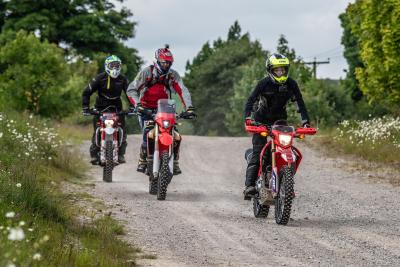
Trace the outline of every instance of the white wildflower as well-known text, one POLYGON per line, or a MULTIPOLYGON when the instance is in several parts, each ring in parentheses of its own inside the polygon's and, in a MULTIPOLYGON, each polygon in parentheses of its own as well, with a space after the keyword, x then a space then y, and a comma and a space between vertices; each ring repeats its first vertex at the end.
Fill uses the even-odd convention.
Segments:
POLYGON ((24 221, 20 221, 19 224, 19 226, 24 226, 25 224, 25 222, 24 221))
POLYGON ((7 212, 5 215, 6 218, 13 218, 15 216, 15 212, 11 211, 12 212, 7 212))
POLYGON ((9 232, 8 239, 12 241, 20 241, 24 239, 25 237, 25 235, 23 229, 19 227, 15 228, 11 228, 9 232))
POLYGON ((21 183, 17 183, 16 186, 17 187, 19 188, 23 186, 22 185, 21 183))
POLYGON ((3 134, 4 133, 0 132, 0 138, 2 138, 3 134))
POLYGON ((42 258, 41 254, 39 253, 35 253, 32 258, 34 259, 32 260, 41 260, 42 258))

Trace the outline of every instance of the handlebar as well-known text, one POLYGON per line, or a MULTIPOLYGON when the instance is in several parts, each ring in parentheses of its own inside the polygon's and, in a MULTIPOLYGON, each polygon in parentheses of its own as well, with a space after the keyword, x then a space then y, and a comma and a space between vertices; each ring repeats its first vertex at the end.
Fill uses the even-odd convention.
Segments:
MULTIPOLYGON (((252 123, 252 125, 245 125, 245 128, 247 132, 252 133, 263 133, 263 132, 267 134, 266 136, 273 136, 272 131, 272 126, 266 125, 261 123, 255 122, 256 123, 252 123)), ((295 129, 295 137, 299 137, 302 135, 313 135, 317 133, 317 129, 313 128, 309 128, 299 127, 295 129)))
MULTIPOLYGON (((100 114, 105 113, 104 111, 100 111, 95 109, 90 109, 87 113, 83 113, 83 116, 91 116, 102 115, 100 114)), ((138 115, 137 112, 121 111, 117 112, 109 112, 112 113, 116 113, 118 116, 123 115, 131 116, 138 115)))
MULTIPOLYGON (((144 109, 144 111, 140 112, 141 113, 137 112, 136 111, 136 115, 141 115, 139 114, 150 116, 151 116, 154 120, 157 113, 157 110, 153 109, 144 109)), ((181 114, 176 113, 176 120, 184 119, 191 120, 189 119, 194 119, 194 117, 189 115, 186 111, 184 111, 180 113, 181 114)))

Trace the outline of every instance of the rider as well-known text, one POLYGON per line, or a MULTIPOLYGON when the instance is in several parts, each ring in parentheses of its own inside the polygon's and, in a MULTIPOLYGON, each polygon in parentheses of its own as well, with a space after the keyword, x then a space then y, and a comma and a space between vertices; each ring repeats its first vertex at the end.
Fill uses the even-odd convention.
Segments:
MULTIPOLYGON (((256 121, 267 125, 271 125, 278 120, 287 120, 286 106, 289 100, 297 102, 297 110, 301 115, 302 123, 303 127, 309 127, 309 116, 300 91, 297 82, 288 76, 290 64, 288 58, 280 54, 273 54, 266 60, 267 77, 260 80, 251 94, 245 106, 245 121, 246 125, 251 125, 256 121)), ((246 175, 244 195, 249 196, 255 193, 255 183, 259 168, 260 161, 259 157, 262 149, 266 143, 267 139, 259 134, 254 134, 252 139, 253 151, 248 162, 246 175)))
MULTIPOLYGON (((143 141, 140 150, 137 172, 145 172, 147 165, 147 134, 150 129, 148 127, 144 127, 144 122, 152 119, 151 115, 146 115, 146 110, 156 111, 157 107, 157 101, 160 99, 166 99, 171 98, 171 92, 178 94, 184 106, 187 117, 195 117, 194 109, 189 91, 184 85, 180 75, 174 70, 170 68, 174 60, 167 44, 164 48, 156 49, 154 63, 140 71, 133 82, 129 84, 127 92, 129 98, 132 104, 136 106, 136 110, 139 114, 139 118, 143 133, 143 141)), ((178 160, 179 160, 179 152, 180 140, 174 140, 174 175, 181 173, 178 160)))
MULTIPOLYGON (((95 92, 97 92, 97 96, 95 105, 95 109, 99 111, 112 107, 113 110, 106 109, 109 111, 121 111, 122 109, 121 93, 126 92, 128 85, 128 81, 126 77, 120 74, 122 62, 117 56, 111 55, 105 59, 105 71, 97 75, 88 85, 83 92, 82 97, 82 104, 83 114, 90 114, 89 104, 90 106, 90 96, 95 92)), ((95 115, 93 119, 94 132, 92 138, 92 143, 90 147, 91 163, 94 164, 99 164, 99 156, 100 148, 96 146, 95 136, 99 115, 95 115)), ((126 139, 127 137, 125 125, 125 116, 120 116, 119 119, 123 132, 123 136, 121 145, 119 151, 118 159, 119 163, 124 163, 126 162, 124 157, 127 145, 126 139)))

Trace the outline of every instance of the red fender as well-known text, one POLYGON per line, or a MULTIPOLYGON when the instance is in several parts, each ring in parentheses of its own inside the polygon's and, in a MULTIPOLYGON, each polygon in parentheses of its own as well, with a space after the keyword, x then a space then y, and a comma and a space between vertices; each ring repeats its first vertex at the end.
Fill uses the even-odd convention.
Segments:
POLYGON ((165 146, 170 146, 173 142, 173 138, 169 133, 165 132, 163 132, 159 138, 159 141, 165 146))

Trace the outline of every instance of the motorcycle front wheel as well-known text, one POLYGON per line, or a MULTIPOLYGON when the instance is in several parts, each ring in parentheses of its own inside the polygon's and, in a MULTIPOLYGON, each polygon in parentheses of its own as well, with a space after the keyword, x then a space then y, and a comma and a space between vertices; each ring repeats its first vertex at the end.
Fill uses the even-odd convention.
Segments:
POLYGON ((282 168, 280 178, 279 192, 277 197, 275 200, 275 219, 277 224, 285 225, 289 222, 291 210, 294 194, 294 173, 291 167, 286 166, 282 168))
POLYGON ((113 156, 113 142, 110 140, 105 142, 105 163, 103 169, 103 181, 106 182, 112 182, 112 174, 114 165, 113 156))
POLYGON ((163 152, 161 156, 161 161, 159 174, 158 178, 157 193, 157 199, 160 200, 165 200, 166 198, 167 188, 170 181, 172 177, 172 173, 170 172, 169 165, 169 156, 168 152, 163 152))

